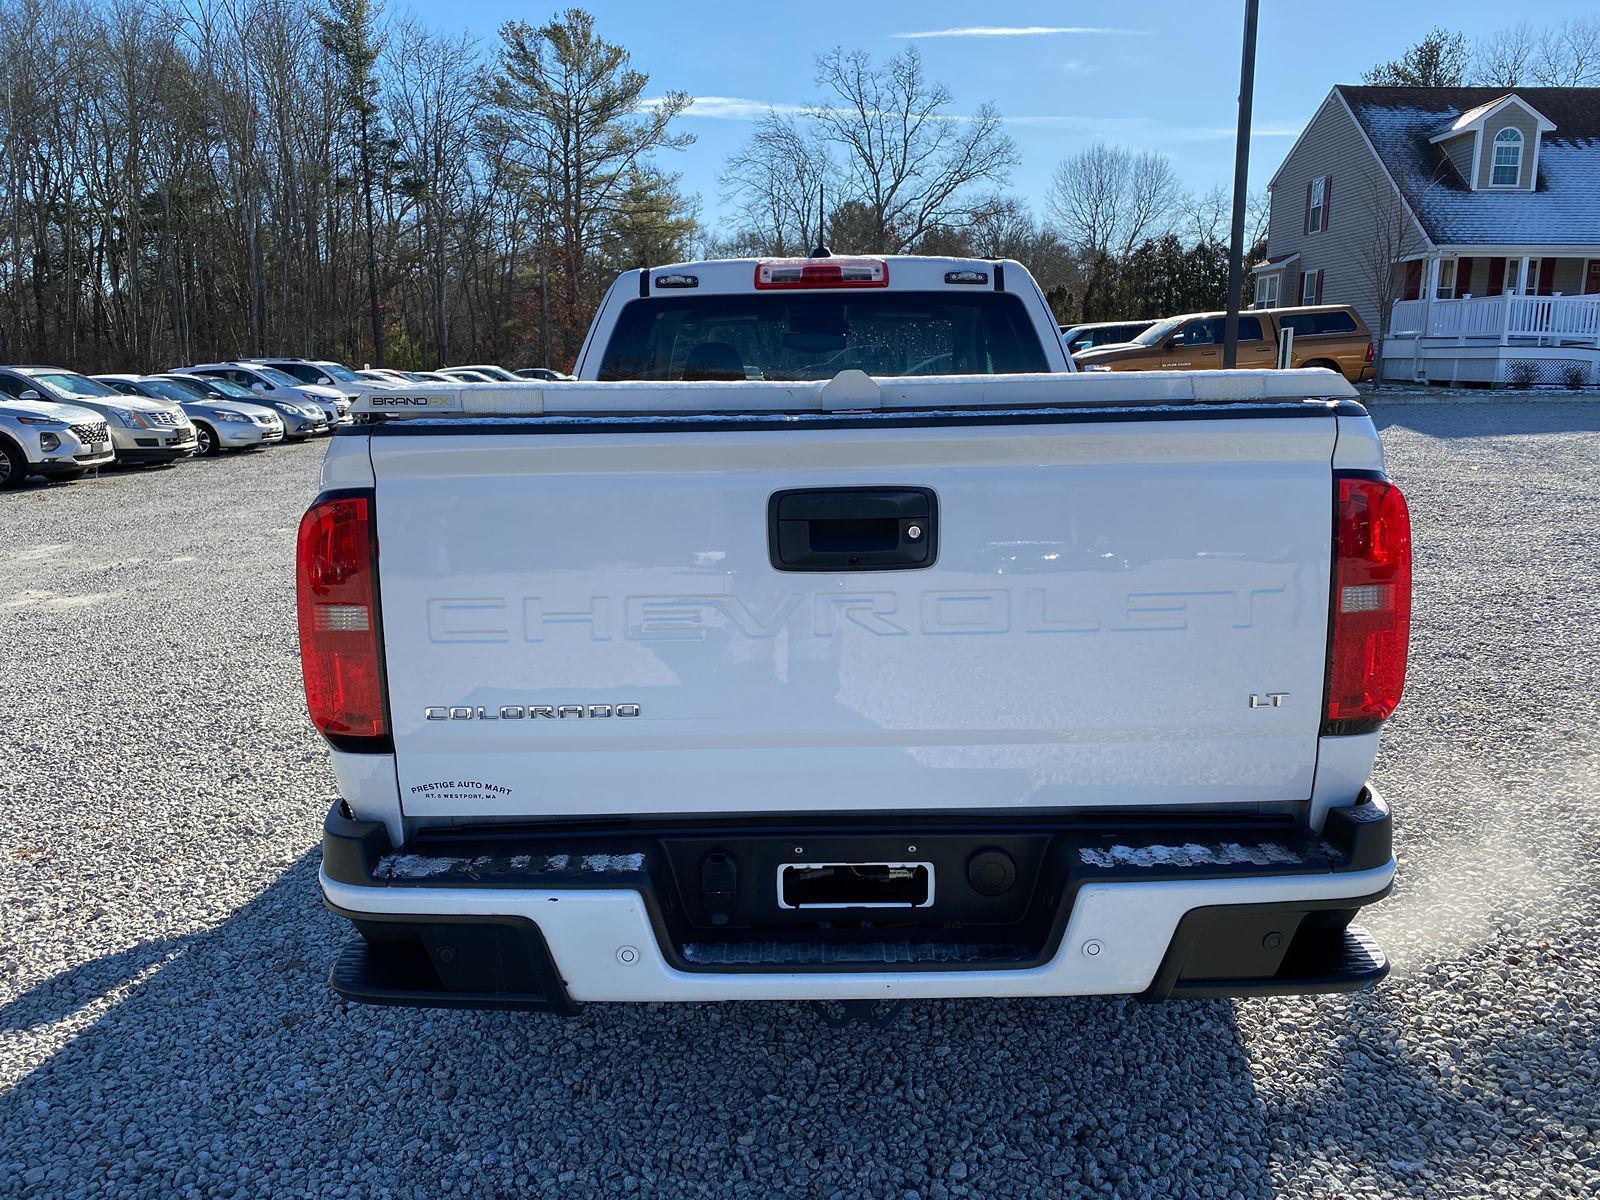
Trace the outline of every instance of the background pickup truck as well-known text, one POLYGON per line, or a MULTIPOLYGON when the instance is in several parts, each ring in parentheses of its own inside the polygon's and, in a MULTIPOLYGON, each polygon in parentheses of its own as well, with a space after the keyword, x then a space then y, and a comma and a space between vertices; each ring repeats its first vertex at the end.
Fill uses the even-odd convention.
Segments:
POLYGON ((1381 724, 1401 697, 1410 609, 1410 524, 1369 417, 1331 371, 1071 374, 1038 290, 1017 264, 883 261, 700 263, 625 276, 597 320, 580 371, 630 381, 372 390, 334 439, 298 541, 300 627, 309 712, 331 748, 342 794, 325 823, 323 895, 361 934, 337 959, 333 986, 353 1000, 570 1010, 583 1001, 1137 994, 1143 997, 1353 990, 1381 978, 1386 960, 1350 918, 1392 885, 1389 807, 1367 784, 1381 724), (968 373, 939 379, 929 359, 968 373))
MULTIPOLYGON (((1237 367, 1250 369, 1276 367, 1281 330, 1294 330, 1290 362, 1293 367, 1321 367, 1341 373, 1354 384, 1374 378, 1374 348, 1371 336, 1358 312, 1349 305, 1310 306, 1251 310, 1239 314, 1237 367)), ((1225 313, 1215 312, 1171 317, 1153 324, 1123 344, 1103 344, 1075 352, 1074 360, 1080 369, 1124 371, 1220 369, 1225 333, 1225 313)))

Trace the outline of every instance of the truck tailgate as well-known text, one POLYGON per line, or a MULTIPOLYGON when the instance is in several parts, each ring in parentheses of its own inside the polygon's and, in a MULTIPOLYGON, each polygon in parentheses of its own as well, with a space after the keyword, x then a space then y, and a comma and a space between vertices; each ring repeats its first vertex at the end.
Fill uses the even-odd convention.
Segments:
POLYGON ((407 816, 532 818, 612 814, 1041 809, 1284 802, 1309 797, 1317 752, 1328 608, 1334 418, 1323 410, 1282 415, 903 425, 867 421, 762 432, 647 427, 541 433, 533 423, 375 427, 372 443, 388 695, 402 802, 407 816), (777 492, 817 488, 929 490, 936 560, 920 569, 779 570, 773 563, 769 503, 777 492))

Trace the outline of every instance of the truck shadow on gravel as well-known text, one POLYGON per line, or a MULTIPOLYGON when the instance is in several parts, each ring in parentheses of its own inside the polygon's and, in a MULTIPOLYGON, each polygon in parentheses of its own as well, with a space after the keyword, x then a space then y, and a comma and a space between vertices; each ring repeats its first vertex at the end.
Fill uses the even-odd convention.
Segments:
POLYGON ((1511 399, 1497 403, 1445 403, 1407 404, 1398 401, 1385 403, 1381 399, 1370 408, 1372 419, 1380 433, 1392 426, 1400 426, 1431 437, 1448 439, 1590 432, 1600 432, 1600 394, 1593 403, 1577 402, 1548 403, 1533 399, 1511 399))
MULTIPOLYGON (((326 986, 327 968, 345 930, 320 908, 314 850, 218 927, 192 935, 148 942, 57 974, 0 1008, 3 1060, 39 1063, 0 1098, 0 1196, 116 1194, 203 1195, 370 1194, 509 1196, 950 1196, 1195 1194, 1272 1197, 1272 1159, 1281 1173, 1303 1148, 1357 1139, 1372 1120, 1424 1106, 1451 1127, 1474 1117, 1399 1049, 1381 1017, 1385 1001, 1326 1000, 1303 1023, 1329 1028, 1322 1066, 1295 1096, 1262 1098, 1232 1006, 1219 1001, 1146 1006, 1118 999, 909 1004, 891 1026, 830 1028, 803 1004, 588 1006, 579 1017, 367 1008, 340 1004, 326 986)), ((1434 1132, 1387 1127, 1381 1139, 1404 1138, 1403 1155, 1449 1170, 1434 1132)), ((1379 1177, 1403 1191, 1410 1166, 1374 1166, 1379 1177)))

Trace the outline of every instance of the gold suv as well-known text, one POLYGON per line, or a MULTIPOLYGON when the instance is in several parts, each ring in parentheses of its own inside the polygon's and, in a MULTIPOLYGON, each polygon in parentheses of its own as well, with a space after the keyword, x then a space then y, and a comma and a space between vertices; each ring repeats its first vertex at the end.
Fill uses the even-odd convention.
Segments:
MULTIPOLYGON (((1247 310, 1239 314, 1237 368, 1275 368, 1280 327, 1294 328, 1291 358, 1293 367, 1325 367, 1338 371, 1354 384, 1373 378, 1373 345, 1369 331, 1359 314, 1347 304, 1247 310)), ((1097 347, 1073 355, 1078 368, 1121 371, 1221 369, 1225 314, 1215 312, 1183 315, 1159 321, 1130 343, 1097 347)))

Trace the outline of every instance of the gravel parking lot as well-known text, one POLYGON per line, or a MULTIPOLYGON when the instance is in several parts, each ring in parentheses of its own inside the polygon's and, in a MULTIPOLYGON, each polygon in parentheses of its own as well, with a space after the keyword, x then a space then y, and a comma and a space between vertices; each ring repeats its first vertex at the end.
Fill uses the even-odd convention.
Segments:
POLYGON ((326 989, 325 972, 345 929, 321 909, 316 883, 320 823, 334 780, 300 702, 293 606, 293 527, 314 489, 322 448, 307 445, 0 496, 0 1118, 0 1196, 619 1196, 992 1197, 1057 1195, 1563 1197, 1600 1195, 1600 477, 1600 404, 1375 405, 1396 476, 1410 495, 1420 547, 1409 698, 1388 732, 1378 778, 1399 814, 1402 868, 1396 894, 1367 920, 1397 963, 1389 982, 1365 996, 1144 1006, 1120 1000, 913 1004, 891 1028, 826 1027, 803 1005, 588 1007, 579 1018, 346 1008, 326 989))

